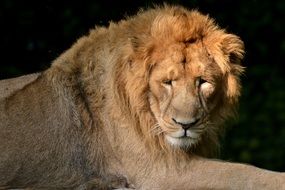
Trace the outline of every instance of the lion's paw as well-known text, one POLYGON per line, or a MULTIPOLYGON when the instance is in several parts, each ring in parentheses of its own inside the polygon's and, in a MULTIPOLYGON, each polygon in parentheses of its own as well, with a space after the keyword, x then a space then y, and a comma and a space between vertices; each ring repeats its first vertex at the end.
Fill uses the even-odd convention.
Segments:
POLYGON ((122 190, 135 189, 133 185, 132 185, 128 182, 127 178, 121 175, 109 175, 106 179, 106 183, 107 183, 110 189, 122 190))
POLYGON ((94 178, 86 183, 86 184, 80 186, 75 190, 115 190, 113 189, 120 190, 128 190, 135 189, 134 186, 129 183, 126 177, 119 175, 108 175, 108 176, 100 178, 101 177, 95 178, 94 178))

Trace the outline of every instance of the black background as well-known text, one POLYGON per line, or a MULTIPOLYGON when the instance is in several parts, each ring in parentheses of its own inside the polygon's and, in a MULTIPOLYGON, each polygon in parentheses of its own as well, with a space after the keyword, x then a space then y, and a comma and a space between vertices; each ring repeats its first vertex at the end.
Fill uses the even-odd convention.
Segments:
MULTIPOLYGON (((241 0, 237 1, 225 0, 177 0, 175 1, 165 1, 171 4, 181 4, 191 9, 195 8, 215 18, 218 24, 229 32, 237 34, 244 40, 246 48, 246 55, 243 65, 247 67, 247 73, 242 77, 243 89, 239 112, 239 117, 236 121, 228 123, 229 127, 221 151, 221 158, 226 160, 250 163, 263 168, 285 171, 285 73, 283 68, 285 51, 285 0, 259 0, 241 0)), ((128 15, 134 14, 142 7, 147 7, 153 4, 161 4, 161 1, 139 1, 130 0, 112 1, 108 0, 102 1, 66 1, 44 0, 40 1, 0 0, 0 79, 8 78, 43 70, 49 67, 52 60, 69 47, 80 37, 85 34, 96 25, 108 25, 109 21, 117 21, 128 15)))

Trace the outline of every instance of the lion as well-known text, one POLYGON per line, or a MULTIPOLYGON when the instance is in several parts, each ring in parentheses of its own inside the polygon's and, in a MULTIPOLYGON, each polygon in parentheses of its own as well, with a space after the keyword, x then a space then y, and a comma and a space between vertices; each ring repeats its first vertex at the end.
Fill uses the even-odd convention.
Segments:
POLYGON ((41 189, 96 189, 129 188, 133 186, 138 189, 285 189, 285 174, 261 169, 249 165, 225 162, 212 159, 218 150, 220 137, 223 131, 223 122, 234 115, 241 89, 239 76, 245 71, 241 64, 244 53, 244 44, 238 36, 228 33, 217 25, 213 19, 195 10, 189 10, 180 6, 163 5, 141 11, 136 15, 116 23, 111 22, 108 27, 95 27, 88 35, 81 38, 68 50, 58 57, 52 64, 50 68, 40 73, 19 78, 1 81, 0 126, 0 189, 18 188, 41 189))

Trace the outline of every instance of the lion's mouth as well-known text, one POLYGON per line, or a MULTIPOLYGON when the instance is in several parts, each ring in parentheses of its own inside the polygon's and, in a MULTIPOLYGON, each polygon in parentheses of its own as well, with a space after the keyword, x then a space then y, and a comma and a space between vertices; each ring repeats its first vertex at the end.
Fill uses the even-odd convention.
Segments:
POLYGON ((190 129, 186 130, 183 130, 181 129, 179 130, 175 132, 174 132, 167 134, 173 138, 187 139, 191 138, 189 139, 198 139, 202 132, 203 131, 194 131, 190 129))
POLYGON ((188 148, 198 143, 201 137, 201 134, 204 132, 201 130, 188 129, 186 130, 182 129, 176 130, 178 131, 167 133, 165 135, 166 141, 175 147, 188 148))
POLYGON ((163 133, 166 141, 167 142, 174 147, 185 148, 189 148, 196 144, 200 141, 201 137, 205 130, 206 126, 201 118, 193 125, 192 124, 190 128, 183 128, 180 123, 174 122, 171 119, 170 121, 166 119, 159 118, 158 121, 159 121, 153 131, 156 131, 156 129, 161 129, 159 130, 158 130, 160 134, 163 133))

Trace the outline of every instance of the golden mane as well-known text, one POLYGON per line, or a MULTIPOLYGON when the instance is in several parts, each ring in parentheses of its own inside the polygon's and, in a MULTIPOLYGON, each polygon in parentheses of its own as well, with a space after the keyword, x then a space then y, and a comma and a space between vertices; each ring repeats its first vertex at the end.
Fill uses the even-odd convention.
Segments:
POLYGON ((116 101, 119 105, 121 111, 127 118, 126 120, 131 122, 137 133, 145 142, 150 149, 155 152, 162 150, 167 151, 166 155, 170 156, 169 152, 174 151, 165 142, 162 135, 156 137, 150 133, 152 127, 155 123, 155 119, 150 110, 148 99, 149 84, 148 84, 151 71, 155 64, 152 59, 153 56, 162 56, 154 52, 157 47, 166 45, 175 41, 183 41, 187 43, 193 39, 201 39, 206 38, 213 43, 209 44, 214 55, 214 59, 219 66, 223 73, 222 83, 224 84, 221 89, 224 98, 220 104, 220 108, 214 116, 216 121, 215 126, 210 127, 212 130, 205 134, 199 143, 188 152, 209 157, 215 156, 219 146, 219 138, 223 131, 222 122, 226 119, 234 115, 235 108, 240 94, 240 88, 239 76, 243 71, 243 67, 240 66, 240 61, 243 57, 243 43, 237 36, 226 33, 215 24, 214 20, 194 10, 189 11, 182 7, 175 7, 165 6, 147 11, 130 18, 128 23, 122 22, 115 26, 129 32, 126 39, 131 43, 127 45, 120 45, 124 48, 122 58, 115 66, 113 74, 113 84, 116 101), (125 71, 130 68, 135 74, 131 76, 127 75, 125 71))

